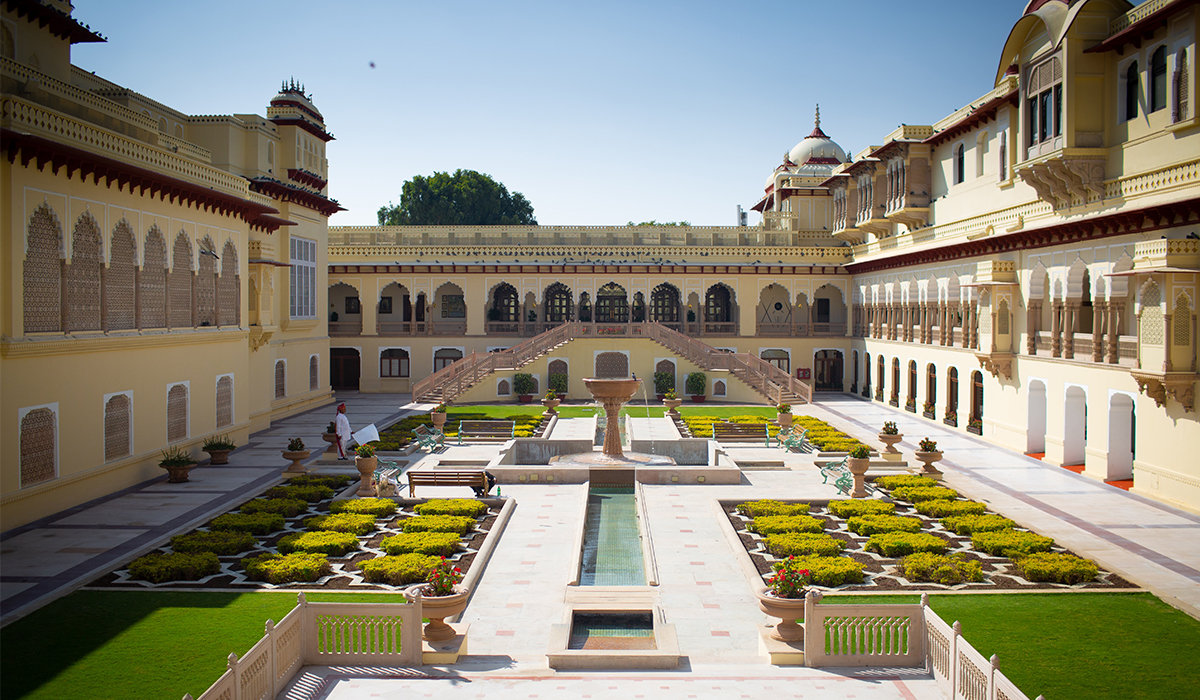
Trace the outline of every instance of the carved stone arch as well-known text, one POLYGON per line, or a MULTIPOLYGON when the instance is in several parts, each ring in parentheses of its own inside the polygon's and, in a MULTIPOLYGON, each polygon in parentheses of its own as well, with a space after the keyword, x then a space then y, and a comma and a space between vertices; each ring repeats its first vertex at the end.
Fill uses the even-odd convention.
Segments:
POLYGON ((98 223, 91 213, 85 211, 77 220, 71 238, 71 258, 66 281, 66 332, 102 330, 102 292, 101 273, 104 257, 102 232, 98 223))
POLYGON ((542 293, 543 299, 542 315, 545 321, 551 323, 562 323, 571 321, 574 317, 575 304, 571 288, 562 282, 555 282, 544 288, 542 293))
POLYGON ((723 397, 727 395, 727 390, 726 381, 719 379, 713 381, 713 397, 723 397))
MULTIPOLYGON (((217 303, 217 290, 216 261, 212 256, 201 252, 197 266, 198 272, 194 281, 195 287, 196 325, 204 327, 215 326, 219 322, 216 315, 217 303)), ((206 235, 199 241, 199 250, 204 251, 214 251, 214 244, 210 236, 206 235)))
MULTIPOLYGON (((1129 288, 1129 278, 1124 276, 1109 277, 1108 292, 1108 298, 1110 301, 1114 299, 1125 298, 1128 296, 1129 288)), ((1114 263, 1112 270, 1114 273, 1128 271, 1133 269, 1133 261, 1127 253, 1122 253, 1121 257, 1114 263)))
POLYGON ((137 328, 136 300, 137 296, 136 291, 138 256, 135 233, 126 219, 122 218, 113 229, 110 246, 110 262, 104 281, 105 327, 108 330, 124 330, 137 328))
POLYGON ((629 376, 629 359, 627 354, 615 351, 599 352, 595 357, 594 376, 598 378, 624 378, 629 376))
POLYGON ((1192 311, 1194 307, 1191 295, 1186 291, 1179 291, 1174 300, 1172 318, 1173 345, 1177 347, 1190 347, 1192 343, 1192 311))
POLYGON ((46 202, 37 207, 29 220, 25 242, 25 257, 22 264, 22 278, 24 333, 63 331, 61 316, 62 266, 63 237, 61 225, 54 211, 46 202))
POLYGON ((682 320, 680 317, 682 293, 677 286, 668 282, 659 283, 651 292, 649 315, 650 320, 665 323, 676 323, 682 320))
POLYGON ((144 329, 149 328, 163 328, 167 326, 167 275, 168 263, 165 237, 157 225, 152 225, 147 232, 143 248, 143 260, 140 278, 139 309, 140 327, 144 329))
POLYGON ((1028 294, 1027 298, 1036 300, 1045 298, 1048 291, 1047 278, 1048 272, 1042 263, 1038 262, 1032 269, 1029 277, 1028 294))
POLYGON ((221 270, 218 285, 219 326, 240 326, 240 273, 237 246, 233 241, 227 239, 223 247, 221 255, 221 270))
POLYGON ((194 277, 192 265, 193 259, 192 242, 186 231, 182 230, 175 237, 171 251, 171 268, 168 281, 168 292, 169 326, 173 328, 193 327, 194 323, 192 298, 194 277))
POLYGON ((1161 289, 1155 281, 1151 279, 1144 283, 1139 291, 1139 339, 1142 344, 1160 346, 1164 344, 1165 322, 1162 307, 1162 296, 1161 289))
POLYGON ((511 283, 501 281, 494 285, 488 290, 487 307, 488 321, 513 323, 521 320, 521 304, 517 290, 511 283))
POLYGON ((792 311, 788 290, 783 286, 777 283, 772 283, 760 289, 759 306, 757 313, 758 321, 766 323, 787 323, 791 321, 792 311))
POLYGON ((629 296, 625 288, 611 280, 596 291, 594 316, 595 322, 610 323, 626 323, 629 318, 629 296))
POLYGON ((1068 269, 1066 273, 1066 287, 1065 291, 1067 299, 1082 299, 1085 295, 1084 285, 1089 275, 1087 265, 1078 256, 1068 269))

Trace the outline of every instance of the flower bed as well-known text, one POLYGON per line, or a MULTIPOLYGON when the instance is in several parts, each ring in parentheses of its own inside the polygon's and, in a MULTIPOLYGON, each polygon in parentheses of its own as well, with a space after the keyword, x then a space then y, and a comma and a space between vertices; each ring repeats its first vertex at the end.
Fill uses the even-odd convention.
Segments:
MULTIPOLYGON (((541 415, 524 413, 501 416, 472 412, 468 409, 461 409, 450 408, 447 413, 447 421, 441 430, 447 438, 457 440, 458 430, 461 421, 482 420, 501 420, 514 422, 514 437, 534 437, 542 418, 541 415)), ((428 428, 433 427, 432 420, 428 414, 409 416, 392 425, 380 433, 380 440, 372 445, 378 451, 398 451, 409 444, 415 436, 413 432, 417 426, 424 425, 428 428)))
MULTIPOLYGON (((863 443, 817 418, 804 415, 793 415, 793 426, 799 426, 800 430, 808 429, 805 440, 824 452, 846 452, 863 443)), ((712 438, 712 424, 718 422, 726 422, 758 425, 765 424, 769 433, 774 438, 781 428, 769 419, 761 416, 745 415, 722 417, 703 415, 688 415, 681 418, 694 438, 712 438)))

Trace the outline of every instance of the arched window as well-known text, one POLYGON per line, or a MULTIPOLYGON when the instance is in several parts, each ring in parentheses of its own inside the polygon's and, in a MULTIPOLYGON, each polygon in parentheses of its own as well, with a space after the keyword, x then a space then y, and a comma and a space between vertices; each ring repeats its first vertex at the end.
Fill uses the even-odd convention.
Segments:
POLYGON ((52 408, 38 408, 27 412, 20 420, 20 484, 22 488, 55 479, 57 470, 57 414, 52 408))
POLYGON ((957 368, 951 367, 948 371, 947 397, 946 404, 946 412, 948 417, 952 414, 956 414, 958 410, 958 398, 959 392, 957 368))
POLYGON ((600 323, 624 323, 628 321, 629 316, 628 301, 625 289, 614 283, 610 283, 601 287, 597 292, 596 307, 596 321, 600 323))
POLYGON ((932 362, 927 365, 926 379, 925 410, 932 411, 936 401, 937 386, 936 367, 932 362))
POLYGON ((871 381, 872 375, 871 356, 869 352, 864 354, 864 376, 862 396, 867 397, 870 393, 871 381))
POLYGON ((570 321, 573 317, 571 291, 568 287, 560 283, 554 283, 545 290, 544 316, 547 323, 561 323, 570 321))
POLYGON ((1173 87, 1173 105, 1172 122, 1178 122, 1187 118, 1189 105, 1188 76, 1188 59, 1186 49, 1180 49, 1177 55, 1176 66, 1172 79, 1173 87))
POLYGON ((382 351, 380 357, 380 377, 410 377, 409 354, 407 350, 396 348, 391 348, 382 351))
POLYGON ((223 376, 217 381, 216 398, 216 426, 219 428, 231 425, 233 422, 233 378, 230 376, 223 376))
POLYGON ((650 320, 667 323, 679 323, 679 290, 671 284, 661 283, 651 293, 651 313, 650 320))
POLYGON ((200 246, 201 254, 199 259, 198 272, 195 282, 196 312, 198 326, 208 327, 217 325, 216 309, 217 281, 214 255, 211 255, 204 251, 213 251, 213 244, 210 238, 206 236, 202 241, 200 246))
POLYGON ((133 231, 128 222, 122 219, 113 230, 111 246, 111 259, 104 281, 105 313, 105 326, 107 330, 122 330, 136 328, 136 273, 137 261, 136 242, 133 231))
POLYGON ((641 291, 634 294, 633 302, 631 308, 631 320, 636 323, 645 322, 645 307, 644 296, 641 291))
POLYGON ((130 401, 128 395, 118 394, 109 398, 105 405, 105 462, 113 461, 130 455, 130 427, 131 420, 130 401))
POLYGON ((157 226, 152 226, 146 236, 143 255, 144 259, 140 280, 139 307, 139 327, 144 329, 149 328, 163 328, 167 326, 166 306, 167 294, 167 264, 165 240, 157 226))
POLYGON ((891 397, 893 404, 898 402, 900 387, 900 367, 898 358, 893 358, 892 365, 892 378, 891 397))
POLYGON ((910 361, 908 367, 908 391, 907 400, 915 406, 915 402, 917 391, 917 366, 915 361, 910 361))
POLYGON ((979 371, 972 372, 972 388, 970 412, 969 418, 972 423, 976 421, 981 421, 983 417, 983 374, 979 371))
POLYGON ((188 438, 188 388, 186 384, 176 384, 169 389, 167 400, 167 441, 171 443, 188 438))
POLYGON ((435 372, 463 358, 463 351, 453 348, 442 348, 435 351, 434 358, 434 370, 435 372))
POLYGON ((227 240, 221 254, 221 271, 218 283, 218 321, 220 326, 240 326, 240 280, 237 249, 232 240, 227 240))
POLYGON ((1155 112, 1166 107, 1167 98, 1166 81, 1166 67, 1165 46, 1160 46, 1152 55, 1150 63, 1149 90, 1149 96, 1150 112, 1155 112))
POLYGON ((517 291, 512 285, 504 283, 495 288, 493 294, 491 320, 499 322, 514 322, 519 321, 519 304, 517 291))
POLYGON ((1140 84, 1140 78, 1139 69, 1137 61, 1132 61, 1125 72, 1124 97, 1124 112, 1123 116, 1124 120, 1130 120, 1136 118, 1138 114, 1138 96, 1140 84))
POLYGON ((171 328, 185 328, 194 326, 192 311, 193 275, 191 242, 185 231, 181 231, 176 237, 172 250, 172 267, 169 280, 169 320, 171 328))
POLYGON ((319 383, 319 355, 310 355, 309 370, 309 387, 310 391, 314 391, 318 389, 319 383))
POLYGON ((88 212, 78 219, 73 233, 71 263, 68 269, 66 290, 67 296, 67 330, 71 332, 83 330, 101 330, 101 269, 103 260, 101 232, 96 221, 88 212))
POLYGON ((710 323, 729 323, 733 321, 732 302, 729 288, 722 284, 711 286, 706 294, 705 309, 706 321, 710 323))
POLYGON ((954 151, 954 184, 958 184, 965 181, 965 144, 959 144, 954 151))
POLYGON ((286 398, 286 360, 279 360, 275 363, 274 382, 274 394, 276 399, 286 398))
POLYGON ((26 252, 22 270, 24 333, 62 331, 61 318, 61 258, 62 232, 56 216, 48 204, 43 203, 36 209, 29 222, 26 252))
POLYGON ((790 373, 790 358, 787 350, 777 349, 770 349, 761 351, 760 358, 766 361, 784 371, 790 373))
POLYGON ((624 378, 629 376, 629 358, 624 352, 610 351, 597 354, 595 358, 594 371, 596 377, 605 378, 624 378))
POLYGON ((885 388, 885 357, 881 355, 877 357, 876 378, 876 387, 875 391, 877 399, 882 400, 883 395, 885 388))

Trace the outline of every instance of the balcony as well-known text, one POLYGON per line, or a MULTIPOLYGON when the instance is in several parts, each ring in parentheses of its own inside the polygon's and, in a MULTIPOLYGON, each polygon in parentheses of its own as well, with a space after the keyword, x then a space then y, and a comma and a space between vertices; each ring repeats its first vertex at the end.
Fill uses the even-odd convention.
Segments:
POLYGON ((328 331, 330 337, 356 337, 362 335, 362 325, 361 320, 357 321, 344 321, 336 322, 332 321, 328 323, 328 331))
POLYGON ((1027 161, 1016 168, 1016 173, 1024 182, 1032 187, 1041 199, 1057 209, 1085 203, 1094 199, 1103 199, 1107 150, 1100 148, 1060 148, 1027 161))

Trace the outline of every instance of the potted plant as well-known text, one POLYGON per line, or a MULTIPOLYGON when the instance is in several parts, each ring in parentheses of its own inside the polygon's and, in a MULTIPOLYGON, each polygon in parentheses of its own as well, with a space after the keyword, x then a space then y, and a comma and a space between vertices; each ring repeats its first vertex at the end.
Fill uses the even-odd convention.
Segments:
POLYGON ((893 421, 888 421, 883 424, 882 431, 878 434, 878 438, 885 446, 885 450, 888 455, 893 454, 900 454, 895 446, 898 443, 903 439, 903 435, 899 433, 896 423, 893 421))
POLYGON ((796 622, 804 613, 805 598, 807 587, 811 582, 811 572, 806 569, 799 569, 794 567, 794 557, 789 556, 786 560, 774 562, 772 566, 774 572, 767 581, 767 585, 755 592, 761 611, 770 616, 780 618, 781 622, 775 625, 770 635, 774 639, 785 642, 797 642, 803 639, 804 632, 802 624, 796 622))
POLYGON ((782 428, 786 428, 792 426, 792 405, 785 403, 781 403, 776 406, 777 412, 777 423, 782 428))
POLYGON ((933 401, 926 401, 923 405, 923 417, 930 419, 935 419, 935 405, 933 401))
POLYGON ((230 452, 236 449, 236 444, 230 439, 228 435, 209 436, 203 443, 202 450, 208 453, 210 457, 210 464, 215 465, 223 465, 228 464, 228 456, 230 452))
POLYGON ((957 427, 957 410, 948 407, 945 412, 944 417, 944 423, 953 427, 957 427))
POLYGON ((284 458, 291 461, 291 464, 285 469, 285 473, 303 473, 305 469, 301 466, 301 462, 309 457, 310 453, 306 448, 301 438, 290 438, 287 449, 283 450, 282 454, 284 458))
POLYGON ((681 405, 682 401, 675 392, 674 388, 671 388, 664 392, 662 401, 667 410, 668 413, 673 416, 678 416, 678 407, 681 405))
POLYGON ((916 413, 916 404, 915 399, 911 398, 906 400, 905 410, 912 413, 916 413))
POLYGON ((556 392, 551 388, 544 396, 541 402, 546 408, 546 413, 552 414, 556 412, 556 408, 561 402, 556 392))
POLYGON ((889 400, 889 405, 895 407, 899 407, 899 397, 898 393, 893 393, 889 400))
POLYGON ((173 447, 162 451, 159 466, 167 470, 169 477, 167 482, 172 483, 188 482, 189 478, 189 472, 197 463, 188 451, 178 447, 173 447))
POLYGON ((851 498, 862 498, 868 495, 865 486, 865 475, 869 467, 870 459, 870 449, 865 445, 859 444, 848 453, 847 467, 853 476, 854 486, 850 494, 851 498))
POLYGON ((977 435, 982 435, 982 420, 978 418, 974 418, 969 420, 967 427, 967 431, 977 435))
POLYGON ((423 629, 422 638, 431 642, 441 642, 453 639, 456 634, 452 627, 444 622, 444 618, 459 614, 466 608, 469 591, 460 586, 463 576, 462 571, 450 561, 443 557, 430 570, 424 583, 413 586, 404 591, 405 597, 411 601, 420 596, 422 607, 422 615, 431 621, 423 629))
POLYGON ((447 408, 445 403, 439 403, 436 407, 431 410, 430 415, 434 428, 441 430, 445 424, 447 419, 447 408))
POLYGON ((555 373, 549 375, 549 386, 557 395, 557 397, 560 401, 565 399, 568 393, 569 383, 569 376, 564 373, 555 373))
POLYGON ((875 390, 874 400, 882 402, 884 395, 882 385, 875 390))
POLYGON ((922 476, 926 476, 935 479, 940 480, 942 476, 942 472, 936 469, 933 465, 942 458, 942 452, 938 450, 936 441, 927 438, 923 438, 919 443, 919 448, 914 454, 917 459, 921 461, 923 465, 922 469, 913 472, 922 476))
POLYGON ((685 382, 685 389, 690 396, 693 403, 700 403, 704 402, 706 397, 707 383, 706 375, 702 372, 697 371, 687 375, 685 382))
POLYGON ((514 373, 512 388, 514 393, 518 395, 518 400, 522 403, 532 403, 532 395, 535 389, 535 384, 532 375, 527 373, 514 373))
POLYGON ((674 390, 675 386, 675 376, 674 372, 662 372, 656 371, 653 376, 655 389, 658 399, 663 400, 668 390, 674 390))
POLYGON ((336 424, 334 421, 330 421, 325 431, 322 435, 322 440, 328 443, 328 445, 325 451, 328 454, 335 453, 337 440, 336 429, 336 424))
POLYGON ((355 465, 360 475, 360 486, 355 495, 362 497, 373 497, 377 495, 372 483, 372 478, 379 462, 371 445, 358 445, 354 448, 355 454, 355 465))

